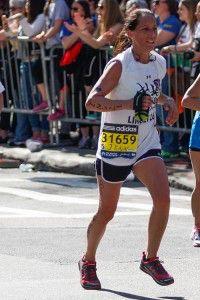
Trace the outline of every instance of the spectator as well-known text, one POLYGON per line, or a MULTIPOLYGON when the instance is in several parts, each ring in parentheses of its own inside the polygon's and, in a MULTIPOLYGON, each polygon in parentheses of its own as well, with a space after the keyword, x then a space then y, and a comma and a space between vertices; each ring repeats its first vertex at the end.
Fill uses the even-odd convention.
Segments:
POLYGON ((18 35, 19 19, 17 18, 12 19, 12 16, 17 14, 19 13, 23 13, 24 11, 26 0, 10 0, 9 3, 9 19, 6 18, 6 15, 3 15, 2 22, 2 29, 0 32, 0 41, 4 41, 8 38, 13 38, 13 37, 18 35))
MULTIPOLYGON (((177 69, 175 73, 171 74, 171 88, 174 95, 177 101, 180 115, 179 118, 179 123, 180 127, 184 127, 186 125, 190 130, 191 124, 191 113, 189 109, 185 109, 184 115, 182 114, 183 110, 181 103, 182 98, 185 92, 186 87, 190 86, 190 79, 191 63, 188 57, 188 54, 178 53, 185 51, 190 50, 194 36, 197 20, 195 13, 198 0, 181 0, 179 3, 179 7, 178 12, 180 20, 184 23, 181 28, 176 40, 176 45, 170 45, 163 48, 162 51, 163 54, 170 53, 173 60, 177 69)), ((189 134, 185 133, 179 136, 179 142, 180 146, 179 149, 181 153, 188 153, 189 134)))
POLYGON ((197 23, 195 28, 194 37, 192 45, 192 49, 194 54, 194 56, 192 60, 192 63, 191 78, 193 82, 196 79, 200 72, 200 1, 199 1, 196 7, 196 11, 195 14, 197 19, 197 23))
MULTIPOLYGON (((45 13, 47 22, 46 25, 47 30, 41 31, 33 40, 36 42, 41 43, 46 42, 46 52, 47 56, 52 46, 60 45, 60 31, 63 21, 69 18, 69 8, 64 0, 55 0, 54 2, 51 0, 46 1, 45 13)), ((42 100, 40 104, 34 107, 33 112, 40 112, 49 109, 49 105, 47 99, 46 88, 43 81, 43 77, 41 77, 41 73, 42 67, 41 63, 35 66, 34 76, 38 78, 38 82, 37 86, 42 98, 42 100)), ((61 88, 63 84, 62 83, 62 75, 59 69, 59 62, 61 54, 61 51, 58 49, 53 52, 54 56, 55 76, 58 80, 59 88, 61 88)))
MULTIPOLYGON (((76 18, 80 15, 85 19, 87 20, 87 25, 89 29, 89 30, 92 34, 94 31, 94 22, 92 18, 91 17, 88 1, 84 0, 77 0, 72 3, 71 12, 71 18, 65 21, 71 22, 69 23, 73 24, 71 23, 76 23, 76 18)), ((68 31, 63 25, 60 35, 62 42, 62 44, 65 50, 66 51, 72 47, 76 45, 79 40, 78 36, 77 36, 70 31, 68 31)), ((51 121, 55 121, 59 119, 65 115, 66 114, 65 107, 65 101, 64 97, 60 97, 59 103, 59 107, 57 109, 56 108, 54 113, 50 114, 48 118, 50 122, 51 121)), ((79 90, 79 86, 78 82, 82 81, 81 80, 80 75, 81 77, 83 72, 82 70, 82 66, 83 64, 76 66, 72 71, 74 75, 74 83, 77 87, 75 89, 79 90)), ((67 95, 69 92, 70 80, 67 77, 67 84, 64 88, 63 93, 64 91, 67 95)), ((79 101, 76 101, 76 106, 75 111, 77 112, 80 118, 79 111, 79 101)), ((67 73, 68 70, 65 69, 67 73)), ((84 110, 84 107, 81 109, 84 110)))
POLYGON ((92 18, 94 23, 95 29, 96 27, 98 22, 98 18, 96 10, 97 8, 97 2, 99 1, 95 0, 87 0, 88 4, 89 4, 90 12, 92 18))
POLYGON ((182 0, 179 2, 178 11, 179 17, 183 24, 178 35, 176 39, 176 44, 163 47, 162 52, 166 53, 181 52, 187 50, 191 48, 196 26, 197 19, 195 14, 196 8, 197 5, 199 1, 197 0, 182 0))
POLYGON ((84 27, 85 23, 80 19, 77 25, 73 24, 64 23, 68 30, 75 33, 86 43, 92 47, 96 49, 100 48, 106 45, 114 44, 115 41, 122 28, 123 24, 123 18, 119 8, 119 6, 116 0, 99 0, 97 11, 98 15, 98 27, 96 31, 94 36, 88 33, 87 27, 84 31, 84 27))
MULTIPOLYGON (((88 61, 87 53, 88 55, 88 49, 91 53, 91 47, 83 45, 81 52, 81 58, 78 65, 73 71, 74 81, 74 109, 72 113, 75 117, 84 118, 86 117, 86 112, 84 102, 85 104, 85 99, 86 95, 84 86, 83 77, 84 71, 88 61), (81 104, 79 100, 80 92, 83 100, 81 104)), ((94 28, 95 21, 91 18, 90 9, 89 5, 87 0, 76 0, 72 3, 71 12, 71 19, 65 20, 70 24, 76 24, 77 20, 81 18, 85 23, 85 27, 87 27, 90 34, 93 34, 95 27, 94 28)), ((73 33, 64 26, 63 27, 61 33, 61 38, 63 46, 66 50, 77 44, 80 40, 78 36, 74 33, 73 33)), ((53 114, 48 117, 54 120, 59 118, 65 113, 64 108, 64 101, 59 103, 59 109, 53 114)), ((82 137, 84 140, 85 133, 88 127, 82 124, 79 125, 82 137)))
MULTIPOLYGON (((178 4, 175 0, 153 0, 152 5, 153 12, 158 16, 157 20, 158 28, 158 35, 156 44, 159 50, 165 46, 170 45, 176 45, 176 38, 179 32, 182 25, 180 21, 177 16, 177 12, 178 4)), ((161 133, 162 153, 162 158, 174 158, 178 157, 179 153, 178 133, 168 131, 164 131, 161 133)), ((170 95, 168 83, 168 76, 165 77, 162 83, 162 92, 167 95, 170 95)), ((171 69, 171 61, 170 63, 166 57, 167 61, 167 72, 169 76, 171 69)), ((162 119, 162 114, 161 107, 157 107, 157 113, 159 118, 162 119)), ((164 114, 165 116, 165 111, 164 114)))
MULTIPOLYGON (((20 66, 20 75, 21 97, 17 103, 17 107, 21 109, 33 109, 33 102, 37 101, 37 95, 35 92, 33 96, 33 84, 30 67, 32 68, 34 61, 38 59, 36 55, 32 52, 36 49, 29 41, 28 52, 27 54, 27 48, 23 42, 20 46, 18 53, 18 57, 22 59, 20 66)), ((17 124, 16 128, 13 142, 9 143, 12 145, 24 145, 27 139, 31 137, 35 140, 39 140, 40 139, 44 142, 48 142, 48 123, 45 119, 45 117, 42 117, 42 121, 40 123, 40 119, 37 115, 17 113, 17 124)), ((25 35, 30 38, 40 32, 44 28, 45 22, 45 18, 43 14, 43 9, 45 4, 45 0, 40 0, 36 2, 32 0, 28 0, 30 1, 26 1, 25 14, 16 14, 16 18, 19 18, 19 23, 20 23, 18 36, 20 37, 25 35)))
MULTIPOLYGON (((65 23, 66 28, 72 32, 77 36, 84 42, 93 48, 98 49, 104 46, 109 45, 113 45, 116 39, 122 28, 123 24, 123 18, 119 8, 119 3, 115 0, 100 0, 98 4, 97 12, 98 16, 98 26, 96 31, 94 35, 91 34, 86 27, 86 22, 80 18, 76 20, 76 25, 74 24, 65 23)), ((99 72, 99 62, 97 58, 90 67, 91 71, 90 76, 86 76, 85 85, 87 93, 89 93, 94 84, 97 80, 100 75, 99 72)), ((91 142, 89 134, 89 127, 84 127, 84 132, 82 132, 82 139, 80 140, 79 147, 83 148, 87 148, 91 142)), ((99 126, 93 126, 92 148, 96 149, 97 145, 98 139, 99 126)), ((87 118, 91 118, 90 114, 87 118)))
MULTIPOLYGON (((0 22, 2 19, 2 28, 0 32, 0 37, 1 45, 4 55, 4 61, 0 61, 1 70, 3 71, 1 76, 3 83, 6 87, 6 90, 4 92, 4 107, 8 107, 9 104, 5 102, 7 98, 14 99, 15 95, 14 96, 12 92, 11 85, 6 85, 5 82, 13 82, 14 89, 17 86, 16 81, 16 77, 11 75, 10 71, 9 62, 11 64, 11 68, 14 72, 16 66, 14 60, 13 50, 15 50, 16 42, 17 39, 12 39, 12 51, 11 50, 8 43, 7 46, 4 42, 11 36, 17 36, 17 32, 19 24, 16 20, 8 22, 6 15, 8 11, 8 7, 6 2, 2 1, 0 4, 2 16, 0 18, 0 22), (6 79, 4 77, 6 73, 6 79)), ((9 139, 10 135, 12 134, 15 129, 16 118, 15 113, 11 122, 11 117, 10 113, 6 112, 1 112, 0 131, 0 143, 6 143, 9 139)), ((25 0, 10 0, 9 4, 10 6, 10 17, 14 14, 22 12, 24 10, 25 0)))

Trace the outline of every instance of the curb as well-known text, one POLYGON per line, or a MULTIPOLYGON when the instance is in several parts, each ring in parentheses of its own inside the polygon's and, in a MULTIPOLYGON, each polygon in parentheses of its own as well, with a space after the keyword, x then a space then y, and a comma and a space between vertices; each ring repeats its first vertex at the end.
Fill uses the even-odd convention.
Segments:
POLYGON ((168 176, 169 184, 170 187, 186 191, 192 192, 193 190, 193 188, 189 186, 187 186, 184 184, 178 182, 174 179, 170 179, 170 176, 168 176))
MULTIPOLYGON (((44 149, 38 152, 31 152, 26 148, 9 148, 0 146, 0 167, 10 168, 14 168, 19 167, 20 163, 29 163, 34 165, 34 170, 39 171, 58 172, 78 175, 95 176, 94 162, 95 160, 95 153, 92 151, 84 150, 80 150, 75 147, 71 147, 64 149, 44 149)), ((183 180, 182 177, 183 173, 188 173, 188 169, 176 167, 175 169, 170 165, 165 164, 168 170, 168 179, 170 187, 190 192, 194 191, 193 190, 193 183, 194 179, 191 175, 189 179, 183 180), (187 186, 184 182, 188 182, 187 186)))
POLYGON ((75 152, 56 150, 47 150, 45 149, 38 152, 32 152, 25 148, 12 148, 0 147, 0 158, 13 160, 17 160, 18 162, 29 163, 34 165, 34 170, 43 171, 48 171, 68 173, 73 174, 80 175, 95 176, 95 171, 94 167, 95 155, 92 153, 88 153, 88 151, 78 151, 71 148, 70 150, 75 152))

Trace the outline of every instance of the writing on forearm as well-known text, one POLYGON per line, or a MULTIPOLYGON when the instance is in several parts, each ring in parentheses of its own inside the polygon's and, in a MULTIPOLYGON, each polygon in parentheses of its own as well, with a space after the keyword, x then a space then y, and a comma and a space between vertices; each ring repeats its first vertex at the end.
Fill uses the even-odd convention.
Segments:
POLYGON ((89 110, 101 112, 115 111, 120 110, 127 109, 126 105, 120 104, 115 102, 119 101, 117 100, 111 100, 107 99, 108 101, 107 105, 106 103, 93 102, 92 100, 87 103, 87 109, 89 110), (112 103, 109 102, 113 101, 112 102, 112 103))

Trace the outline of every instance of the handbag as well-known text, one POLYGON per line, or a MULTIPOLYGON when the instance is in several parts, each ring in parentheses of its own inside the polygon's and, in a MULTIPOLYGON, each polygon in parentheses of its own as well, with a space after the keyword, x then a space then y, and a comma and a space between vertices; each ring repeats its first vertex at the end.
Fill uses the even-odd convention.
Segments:
POLYGON ((64 69, 68 74, 70 74, 74 73, 75 69, 78 64, 80 54, 83 47, 83 43, 81 41, 77 41, 73 46, 66 50, 62 57, 61 58, 59 63, 60 67, 64 69))

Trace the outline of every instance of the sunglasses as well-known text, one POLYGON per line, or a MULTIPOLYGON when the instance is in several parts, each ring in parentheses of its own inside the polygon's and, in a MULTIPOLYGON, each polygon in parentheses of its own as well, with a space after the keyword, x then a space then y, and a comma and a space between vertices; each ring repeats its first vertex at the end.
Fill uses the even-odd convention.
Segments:
POLYGON ((98 5, 98 9, 103 10, 104 9, 104 5, 98 5))
POLYGON ((79 11, 79 8, 75 7, 71 7, 71 10, 76 12, 79 11))
POLYGON ((153 4, 158 5, 161 3, 166 3, 166 1, 155 0, 154 2, 153 0, 153 4))

